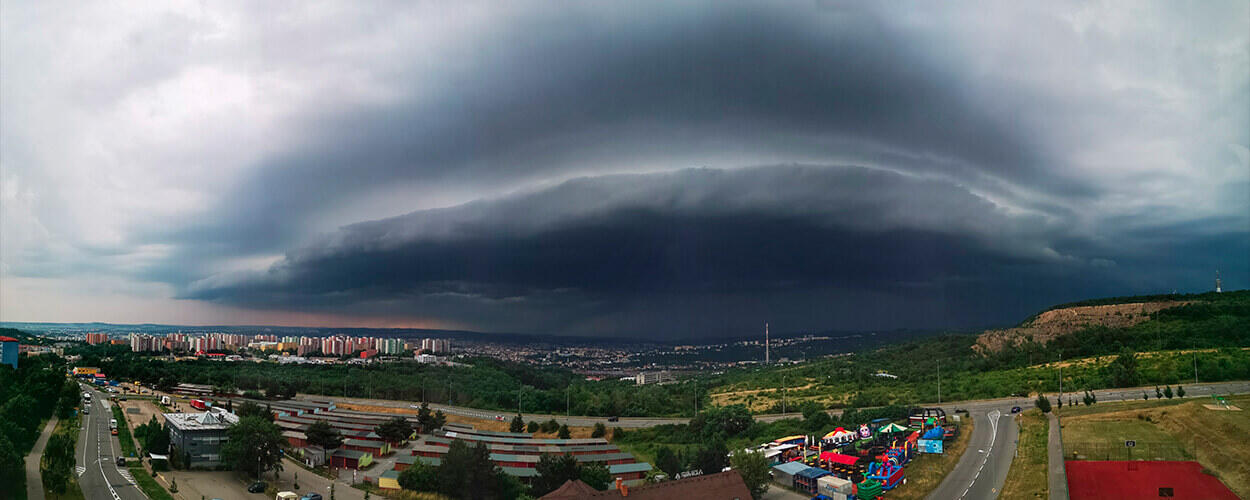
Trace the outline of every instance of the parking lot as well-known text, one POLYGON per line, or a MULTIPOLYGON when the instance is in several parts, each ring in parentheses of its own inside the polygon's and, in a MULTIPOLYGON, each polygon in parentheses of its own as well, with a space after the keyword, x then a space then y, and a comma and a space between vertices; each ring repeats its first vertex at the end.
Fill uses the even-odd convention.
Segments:
MULTIPOLYGON (((176 498, 187 500, 196 500, 218 498, 225 500, 259 500, 267 498, 263 493, 247 493, 247 487, 251 482, 230 471, 172 471, 160 473, 160 480, 167 488, 171 478, 177 482, 179 492, 171 494, 176 498)), ((283 461, 285 471, 279 472, 279 479, 275 481, 272 473, 267 474, 265 479, 269 484, 277 487, 279 491, 293 491, 301 495, 308 492, 318 492, 327 500, 329 499, 330 480, 303 469, 288 459, 283 461), (294 474, 298 474, 300 488, 294 488, 294 474)), ((364 492, 339 482, 335 488, 335 500, 363 500, 364 492)))

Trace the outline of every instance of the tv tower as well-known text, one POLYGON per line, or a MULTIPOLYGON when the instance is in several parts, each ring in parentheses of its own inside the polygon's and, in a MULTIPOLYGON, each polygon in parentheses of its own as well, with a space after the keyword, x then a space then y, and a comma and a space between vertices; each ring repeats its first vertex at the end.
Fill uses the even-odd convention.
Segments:
POLYGON ((769 335, 768 324, 766 321, 765 325, 766 343, 765 341, 766 351, 766 357, 765 364, 770 364, 770 350, 769 335))
POLYGON ((1222 291, 1221 284, 1222 286, 1222 281, 1221 281, 1219 272, 1217 269, 1216 273, 1215 286, 1215 292, 1217 293, 1221 293, 1222 291))

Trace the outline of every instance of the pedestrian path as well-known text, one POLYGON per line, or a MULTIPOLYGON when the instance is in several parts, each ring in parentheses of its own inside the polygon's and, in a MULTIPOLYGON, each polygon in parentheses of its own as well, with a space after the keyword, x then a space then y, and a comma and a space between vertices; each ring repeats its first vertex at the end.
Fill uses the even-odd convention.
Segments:
POLYGON ((1050 500, 1068 500, 1069 496, 1064 463, 1064 455, 1060 422, 1056 414, 1052 412, 1047 414, 1049 421, 1048 444, 1048 481, 1050 496, 1050 500))
POLYGON ((44 500, 45 496, 41 479, 40 464, 42 455, 50 436, 55 428, 58 420, 54 415, 46 424, 40 436, 31 451, 25 459, 27 490, 27 500, 44 500))

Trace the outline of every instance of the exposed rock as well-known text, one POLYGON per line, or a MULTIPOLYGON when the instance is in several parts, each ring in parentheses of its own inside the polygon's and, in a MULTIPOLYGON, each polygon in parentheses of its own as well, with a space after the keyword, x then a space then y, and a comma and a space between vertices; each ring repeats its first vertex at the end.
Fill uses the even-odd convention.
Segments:
POLYGON ((1090 327, 1101 326, 1112 328, 1129 327, 1149 319, 1149 315, 1160 310, 1181 306, 1190 303, 1182 301, 1167 301, 1071 307, 1046 311, 1022 326, 1008 329, 987 330, 979 336, 973 349, 979 353, 999 352, 1005 348, 1018 346, 1030 340, 1041 344, 1045 344, 1058 337, 1090 327))

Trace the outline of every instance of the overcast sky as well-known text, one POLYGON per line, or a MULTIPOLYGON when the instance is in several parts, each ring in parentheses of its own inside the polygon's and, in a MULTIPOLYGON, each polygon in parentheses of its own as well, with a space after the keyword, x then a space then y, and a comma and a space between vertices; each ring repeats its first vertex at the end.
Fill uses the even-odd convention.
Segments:
POLYGON ((1211 290, 1218 269, 1227 288, 1248 288, 1250 260, 1250 2, 800 2, 760 5, 731 2, 368 2, 0 2, 0 320, 434 327, 490 331, 660 338, 709 337, 755 333, 767 319, 776 330, 964 328, 1011 323, 1054 303, 1100 296, 1211 290))

